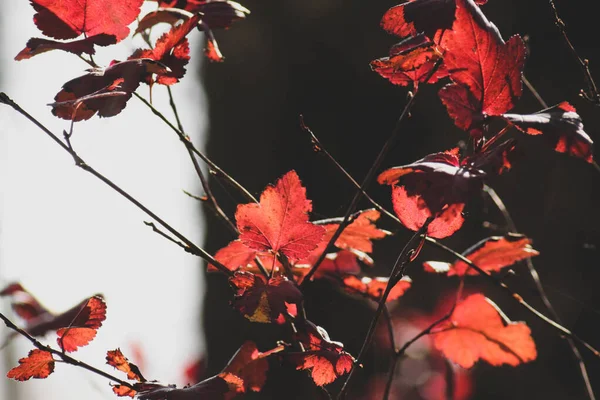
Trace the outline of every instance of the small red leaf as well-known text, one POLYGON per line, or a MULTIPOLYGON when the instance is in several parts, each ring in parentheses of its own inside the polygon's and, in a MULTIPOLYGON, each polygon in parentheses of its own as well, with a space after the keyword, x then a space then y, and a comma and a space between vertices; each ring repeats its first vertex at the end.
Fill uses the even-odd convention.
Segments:
POLYGON ((108 351, 106 358, 107 364, 112 366, 117 369, 127 374, 127 379, 131 380, 135 380, 139 382, 144 382, 146 381, 139 369, 135 364, 129 362, 129 361, 122 353, 120 349, 117 349, 112 351, 108 351))
MULTIPOLYGON (((370 254, 373 250, 372 240, 377 239, 382 239, 391 233, 377 228, 375 223, 380 217, 380 212, 374 209, 368 209, 361 212, 342 232, 336 241, 335 246, 344 250, 356 250, 370 254)), ((321 225, 327 230, 323 238, 323 242, 328 242, 339 227, 339 223, 330 223, 321 225)), ((320 221, 315 221, 314 224, 320 224, 320 221)))
POLYGON ((116 385, 112 386, 112 388, 113 392, 119 397, 124 397, 128 396, 132 398, 134 398, 137 392, 137 391, 134 390, 126 386, 120 385, 116 385))
POLYGON ((391 8, 385 13, 381 21, 382 28, 388 32, 403 38, 412 35, 422 32, 429 37, 432 38, 438 30, 451 28, 453 24, 455 16, 455 0, 410 0, 391 8))
POLYGON ((67 42, 60 42, 38 38, 30 38, 26 45, 26 48, 20 51, 14 59, 18 61, 25 59, 28 59, 36 55, 53 50, 60 50, 79 55, 84 53, 92 55, 95 54, 94 44, 102 46, 107 46, 116 43, 115 37, 111 35, 102 34, 75 41, 67 42))
POLYGON ((590 163, 593 163, 593 143, 588 134, 584 131, 582 121, 575 109, 568 102, 563 102, 533 114, 522 115, 516 114, 503 114, 502 117, 521 131, 531 135, 540 135, 550 143, 554 148, 558 152, 581 158, 590 163))
POLYGON ((98 328, 102 327, 102 323, 106 318, 106 304, 101 296, 94 296, 89 299, 79 311, 71 322, 68 327, 58 329, 57 332, 58 337, 57 341, 62 350, 66 352, 76 352, 78 348, 86 345, 95 338, 98 328))
MULTIPOLYGON (((354 276, 348 276, 343 279, 343 282, 346 290, 351 293, 358 293, 371 299, 377 302, 381 299, 390 279, 386 277, 378 277, 374 278, 366 277, 361 278, 354 276)), ((412 281, 409 277, 405 276, 397 282, 388 295, 386 302, 391 302, 401 297, 412 285, 412 281)))
POLYGON ((537 356, 537 351, 528 326, 523 322, 504 322, 495 305, 481 294, 472 294, 457 305, 448 321, 443 323, 432 333, 435 347, 442 352, 450 360, 465 368, 471 368, 475 362, 481 359, 495 366, 506 364, 513 366, 535 360, 537 356))
POLYGON ((324 228, 313 224, 308 221, 308 214, 312 209, 312 202, 306 198, 306 191, 295 171, 290 171, 277 181, 275 186, 268 186, 261 195, 259 204, 249 204, 239 205, 236 212, 237 225, 240 232, 240 239, 246 246, 261 251, 281 252, 292 262, 306 257, 321 241, 325 232, 324 228))
MULTIPOLYGON (((498 271, 519 261, 530 257, 539 255, 539 252, 532 248, 530 239, 521 235, 513 235, 501 237, 503 236, 490 237, 479 242, 462 254, 483 270, 489 272, 498 271)), ((436 272, 447 273, 448 276, 478 275, 477 271, 469 267, 469 265, 460 259, 451 264, 435 262, 424 262, 425 270, 431 272, 436 272)))
POLYGON ((51 353, 37 349, 35 349, 30 351, 27 357, 19 360, 20 365, 12 369, 8 372, 7 377, 19 381, 25 381, 31 379, 29 378, 42 379, 47 378, 54 370, 55 362, 51 353))
POLYGON ((236 290, 235 298, 232 302, 233 307, 239 311, 249 320, 253 322, 268 323, 278 323, 280 324, 285 322, 285 314, 295 318, 295 313, 289 314, 294 309, 289 306, 300 304, 303 300, 303 296, 294 283, 283 277, 275 277, 266 282, 262 276, 257 275, 247 272, 238 271, 228 280, 236 290))

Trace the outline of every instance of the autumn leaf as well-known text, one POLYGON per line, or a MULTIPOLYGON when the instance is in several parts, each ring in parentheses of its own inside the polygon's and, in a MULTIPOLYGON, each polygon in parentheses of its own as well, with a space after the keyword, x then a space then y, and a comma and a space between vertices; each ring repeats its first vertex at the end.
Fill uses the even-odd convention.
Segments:
POLYGON ((6 286, 0 293, 0 297, 7 296, 13 297, 16 300, 11 302, 12 308, 16 315, 17 315, 29 324, 37 318, 43 319, 52 318, 50 311, 44 306, 19 283, 17 281, 6 286))
POLYGON ((262 276, 253 274, 248 272, 238 271, 228 280, 237 292, 231 305, 249 320, 253 322, 268 323, 276 323, 281 324, 285 322, 285 316, 297 317, 297 307, 302 303, 303 299, 302 293, 298 289, 295 284, 284 277, 276 277, 269 279, 267 283, 262 276))
MULTIPOLYGON (((379 302, 384 293, 390 279, 386 277, 377 277, 373 278, 369 277, 359 277, 351 275, 343 278, 344 289, 350 293, 358 293, 377 302, 379 302)), ((391 302, 401 297, 412 285, 412 280, 407 276, 402 277, 389 292, 386 302, 391 302)))
POLYGON ((50 104, 53 114, 60 118, 75 121, 87 120, 97 113, 101 117, 108 117, 116 115, 121 112, 132 95, 146 75, 150 73, 166 73, 167 67, 151 59, 138 59, 120 62, 114 61, 108 68, 95 68, 86 74, 71 80, 64 84, 61 91, 55 97, 55 103, 50 104), (117 92, 121 95, 110 96, 110 92, 117 92))
POLYGON ((108 365, 110 365, 119 370, 127 374, 127 379, 131 380, 135 380, 139 382, 145 382, 146 380, 137 366, 129 361, 122 353, 120 349, 115 349, 107 352, 106 360, 108 365))
POLYGON ((114 393, 119 397, 129 397, 134 398, 137 393, 137 391, 126 386, 122 385, 115 385, 113 386, 112 387, 113 393, 114 393))
POLYGON ((431 41, 421 34, 409 37, 391 48, 389 56, 373 60, 370 64, 371 69, 395 85, 406 86, 411 84, 417 87, 419 83, 423 83, 428 78, 427 83, 434 83, 448 75, 444 65, 440 64, 435 72, 431 71, 435 68, 442 56, 431 41))
POLYGON ((85 53, 91 55, 95 54, 94 45, 107 46, 116 43, 115 37, 110 35, 102 34, 79 40, 68 42, 61 42, 40 38, 31 38, 27 43, 25 48, 19 52, 15 58, 16 61, 27 59, 39 54, 54 50, 60 50, 72 53, 78 55, 85 53))
POLYGON ((456 0, 456 19, 450 31, 445 32, 441 46, 445 49, 444 63, 454 83, 441 89, 439 95, 458 127, 464 130, 469 130, 477 138, 481 137, 483 124, 485 116, 501 115, 513 107, 522 93, 522 74, 525 58, 525 45, 518 35, 511 37, 505 44, 495 25, 488 20, 472 0, 456 0))
POLYGON ((584 129, 581 117, 577 114, 576 109, 567 102, 562 102, 558 104, 533 114, 519 115, 521 114, 502 114, 501 117, 521 131, 530 135, 540 135, 549 142, 554 149, 558 152, 581 158, 590 163, 593 163, 593 142, 584 129))
POLYGON ((295 171, 290 171, 277 181, 274 186, 268 186, 261 195, 259 204, 254 203, 239 205, 236 212, 235 216, 242 243, 251 248, 261 251, 270 251, 274 253, 282 253, 292 262, 306 257, 321 241, 325 232, 325 228, 310 223, 308 214, 312 209, 312 202, 306 198, 306 191, 295 171))
POLYGON ((12 369, 8 372, 7 377, 19 381, 25 381, 31 379, 29 378, 42 379, 47 378, 54 370, 55 362, 51 353, 37 349, 35 349, 30 351, 27 357, 19 360, 20 365, 12 369))
POLYGON ((470 368, 480 359, 485 361, 494 366, 506 364, 514 366, 535 360, 537 356, 536 346, 531 336, 530 328, 523 322, 516 322, 504 321, 495 304, 481 294, 472 294, 457 305, 450 318, 438 326, 432 334, 435 347, 443 353, 445 357, 464 368, 470 368))
POLYGON ((78 348, 86 345, 94 339, 98 329, 102 326, 102 322, 106 319, 106 304, 101 296, 94 296, 85 302, 68 326, 69 327, 57 329, 58 340, 57 341, 61 349, 66 352, 76 352, 78 348))
MULTIPOLYGON (((539 255, 539 252, 533 249, 531 245, 531 239, 522 235, 513 234, 505 236, 495 236, 484 239, 473 246, 463 253, 463 255, 484 271, 491 272, 500 270, 524 259, 539 255)), ((457 260, 453 264, 435 261, 429 261, 424 263, 425 270, 429 272, 447 273, 447 276, 451 276, 478 275, 479 273, 462 260, 457 260)))
POLYGON ((300 353, 287 353, 283 356, 295 365, 297 370, 310 370, 311 377, 317 386, 323 386, 332 383, 339 377, 351 371, 354 363, 354 358, 348 353, 343 350, 343 343, 331 341, 327 332, 321 327, 315 325, 309 321, 303 321, 298 327, 298 338, 303 344, 306 350, 300 353))
POLYGON ((455 16, 455 0, 416 0, 414 1, 408 1, 391 8, 385 13, 381 21, 382 28, 388 32, 402 38, 422 32, 432 39, 439 30, 448 29, 452 27, 455 16))
POLYGON ((57 39, 73 39, 83 34, 89 37, 101 34, 113 35, 117 43, 129 35, 128 25, 132 23, 139 14, 143 0, 122 0, 118 1, 110 0, 31 0, 31 4, 37 12, 34 16, 34 21, 37 27, 47 36, 57 39))
MULTIPOLYGON (((146 50, 140 49, 136 50, 128 60, 141 59, 152 59, 168 67, 170 71, 163 71, 156 77, 155 82, 160 84, 171 85, 178 82, 186 73, 185 67, 190 59, 189 50, 189 45, 186 37, 197 25, 200 19, 199 15, 195 15, 180 24, 171 28, 171 30, 162 35, 157 41, 154 48, 146 50)), ((145 79, 150 83, 152 82, 151 77, 149 76, 145 79)))

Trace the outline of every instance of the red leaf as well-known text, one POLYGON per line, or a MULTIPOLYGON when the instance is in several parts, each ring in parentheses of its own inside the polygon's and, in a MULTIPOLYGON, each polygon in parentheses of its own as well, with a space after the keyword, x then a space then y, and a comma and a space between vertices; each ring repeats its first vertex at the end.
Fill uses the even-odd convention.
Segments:
POLYGON ((52 104, 52 113, 60 118, 76 121, 87 120, 97 113, 102 117, 108 117, 116 115, 121 112, 132 95, 147 74, 165 72, 167 67, 149 59, 137 59, 121 62, 113 62, 109 67, 104 69, 100 68, 92 70, 87 74, 74 79, 64 84, 62 89, 55 97, 56 102, 52 104), (119 94, 113 96, 111 93, 119 94))
POLYGON ((110 0, 31 0, 31 4, 37 12, 34 17, 34 21, 38 28, 46 35, 58 39, 72 39, 84 34, 89 37, 101 34, 114 35, 117 42, 128 36, 129 32, 128 25, 134 21, 139 14, 143 0, 122 0, 118 1, 110 0))
MULTIPOLYGON (((390 56, 375 60, 370 63, 370 68, 392 83, 398 85, 405 86, 412 84, 416 87, 420 83, 424 82, 429 75, 439 59, 441 58, 441 54, 431 42, 422 35, 414 37, 410 37, 392 48, 390 52, 390 56)), ((434 83, 448 75, 448 73, 442 63, 435 72, 428 79, 427 83, 434 83)))
POLYGON ((212 33, 210 30, 206 30, 207 36, 207 43, 204 52, 207 58, 212 62, 221 62, 225 60, 212 33))
POLYGON ((477 5, 470 0, 457 0, 456 18, 451 31, 445 32, 442 46, 445 50, 444 62, 454 83, 441 89, 439 95, 458 126, 479 136, 484 116, 489 115, 500 115, 513 107, 516 101, 522 95, 522 84, 521 79, 525 58, 525 45, 519 36, 512 36, 505 44, 495 25, 487 20, 477 5))
MULTIPOLYGON (((479 242, 467 250, 463 255, 483 270, 489 272, 498 271, 519 261, 530 257, 539 255, 539 252, 532 248, 530 239, 521 235, 512 234, 504 237, 500 236, 490 237, 479 242)), ((479 275, 475 269, 470 268, 468 264, 461 260, 457 260, 453 264, 438 262, 424 262, 425 271, 432 272, 447 273, 447 276, 479 275)))
POLYGON ((37 299, 26 290, 22 286, 20 283, 11 283, 0 292, 0 297, 7 296, 11 296, 15 298, 11 305, 14 312, 17 315, 28 323, 38 318, 51 318, 51 314, 49 310, 44 307, 37 299))
POLYGON ((291 262, 304 258, 321 242, 325 231, 323 227, 314 225, 308 221, 308 214, 312 209, 311 201, 306 198, 306 190, 302 185, 295 171, 290 171, 285 175, 273 186, 268 186, 261 195, 259 204, 249 204, 239 205, 236 212, 237 225, 240 232, 240 239, 246 246, 261 251, 282 252, 291 262))
MULTIPOLYGON (((171 85, 178 82, 185 74, 185 67, 190 59, 189 52, 189 45, 186 36, 197 26, 200 19, 198 15, 195 15, 179 25, 175 26, 168 32, 162 35, 157 41, 154 48, 149 50, 138 49, 129 58, 130 60, 148 58, 159 62, 169 67, 170 71, 163 71, 157 75, 156 82, 160 84, 171 85)), ((150 80, 150 75, 145 79, 150 80)))
POLYGON ((247 272, 238 271, 228 280, 236 290, 235 298, 232 302, 233 307, 239 311, 249 320, 253 322, 270 323, 276 322, 281 324, 285 322, 285 315, 296 316, 294 308, 303 301, 303 296, 294 283, 283 277, 275 277, 266 282, 262 276, 257 275, 247 272))
MULTIPOLYGON (((335 246, 344 250, 356 250, 370 254, 373 250, 372 239, 381 239, 392 233, 377 228, 375 223, 380 217, 380 212, 375 209, 368 209, 362 211, 342 232, 336 241, 335 246)), ((331 223, 324 224, 320 221, 315 221, 314 224, 322 224, 326 231, 322 241, 326 243, 329 241, 339 226, 339 223, 331 223)), ((338 222, 338 219, 333 219, 333 221, 338 222)), ((339 218, 339 222, 343 220, 339 218)), ((324 220, 328 222, 332 220, 324 220)))
POLYGON ((416 0, 406 2, 391 8, 385 13, 381 21, 382 28, 388 32, 403 38, 412 35, 423 32, 430 38, 434 37, 436 32, 443 29, 450 29, 453 24, 455 16, 455 0, 416 0))
POLYGON ((120 385, 114 385, 112 388, 113 392, 119 397, 124 397, 128 396, 132 398, 134 398, 137 392, 137 391, 134 390, 126 386, 120 385))
POLYGON ((533 114, 522 115, 516 114, 503 114, 502 117, 521 131, 531 135, 542 135, 554 148, 557 152, 564 153, 581 158, 590 163, 593 163, 593 143, 588 134, 584 131, 582 121, 575 108, 571 106, 568 102, 563 102, 533 114))
POLYGON ((504 322, 495 304, 481 294, 472 294, 457 305, 449 320, 443 323, 432 333, 435 347, 442 352, 450 360, 465 368, 471 368, 475 362, 481 359, 495 366, 506 364, 513 366, 535 360, 537 356, 536 348, 529 327, 523 322, 504 322))
POLYGON ((20 365, 12 369, 8 372, 7 377, 20 381, 25 381, 31 379, 29 378, 42 379, 47 378, 54 370, 55 362, 51 353, 37 349, 35 349, 30 351, 27 357, 19 360, 20 365))
POLYGON ((74 352, 80 347, 87 345, 96 335, 97 329, 101 327, 103 322, 106 318, 106 305, 102 297, 98 296, 94 296, 85 302, 68 326, 69 327, 57 329, 58 340, 57 341, 62 350, 66 352, 74 352))
POLYGON ((60 42, 38 38, 30 38, 26 45, 26 48, 20 51, 14 59, 18 61, 25 59, 28 59, 36 55, 53 50, 61 50, 80 55, 84 53, 92 55, 95 54, 94 44, 102 46, 107 46, 116 43, 115 37, 111 35, 101 34, 98 35, 79 40, 68 42, 60 42))
POLYGON ((225 28, 229 28, 233 22, 246 18, 250 11, 237 2, 228 0, 213 0, 209 1, 201 0, 178 0, 173 1, 159 1, 160 8, 157 11, 149 13, 141 20, 136 33, 154 26, 156 23, 165 22, 172 24, 171 20, 173 16, 182 14, 180 10, 184 10, 191 13, 201 13, 203 22, 213 29, 225 28))
POLYGON ((311 370, 311 377, 317 386, 322 386, 331 383, 340 376, 350 372, 354 363, 354 358, 348 353, 343 350, 343 344, 338 342, 331 341, 326 331, 322 328, 315 325, 309 321, 304 321, 298 328, 299 340, 304 344, 306 351, 299 353, 286 353, 286 358, 296 365, 296 369, 301 370, 311 370))
MULTIPOLYGON (((381 299, 390 279, 386 277, 378 277, 374 278, 366 277, 361 278, 354 276, 348 276, 343 279, 346 291, 353 293, 358 293, 371 299, 377 302, 381 299)), ((405 276, 397 282, 395 286, 391 290, 386 301, 386 302, 390 302, 399 298, 411 287, 412 281, 409 277, 405 276)))
POLYGON ((127 358, 123 355, 120 349, 117 349, 112 351, 108 351, 106 358, 107 364, 112 366, 117 369, 127 374, 127 379, 131 380, 135 380, 139 382, 145 382, 146 380, 141 373, 138 367, 134 364, 129 362, 127 358))

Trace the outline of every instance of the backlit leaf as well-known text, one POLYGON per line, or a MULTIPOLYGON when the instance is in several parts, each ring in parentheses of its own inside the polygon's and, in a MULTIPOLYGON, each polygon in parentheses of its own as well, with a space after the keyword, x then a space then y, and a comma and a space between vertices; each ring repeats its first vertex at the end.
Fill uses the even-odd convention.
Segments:
POLYGON ((117 369, 127 374, 127 379, 131 380, 135 380, 139 382, 145 382, 146 380, 141 373, 138 367, 134 364, 129 362, 129 361, 122 353, 120 349, 115 349, 117 350, 108 351, 106 358, 107 364, 112 366, 117 369))
POLYGON ((475 362, 481 359, 494 366, 506 364, 514 366, 535 360, 537 356, 536 346, 532 338, 530 328, 523 322, 505 322, 492 302, 481 294, 472 294, 457 305, 449 319, 438 326, 432 334, 435 347, 442 352, 450 360, 465 368, 471 368, 475 362))
POLYGON ((19 381, 25 381, 31 379, 29 378, 42 379, 47 378, 54 370, 55 362, 51 353, 37 349, 35 349, 30 351, 27 357, 19 360, 20 365, 12 369, 8 372, 7 377, 19 381))
POLYGON ((102 326, 102 322, 106 319, 106 304, 101 296, 94 296, 87 300, 83 306, 78 310, 73 319, 67 327, 58 329, 57 332, 58 337, 57 341, 62 350, 66 352, 74 352, 80 347, 87 345, 95 338, 98 329, 102 326))
MULTIPOLYGON (((367 277, 347 276, 343 278, 344 289, 350 293, 357 293, 367 297, 377 302, 381 299, 390 279, 386 277, 377 277, 373 278, 367 277)), ((386 302, 391 302, 401 297, 412 285, 412 281, 407 275, 397 282, 388 295, 386 302)))

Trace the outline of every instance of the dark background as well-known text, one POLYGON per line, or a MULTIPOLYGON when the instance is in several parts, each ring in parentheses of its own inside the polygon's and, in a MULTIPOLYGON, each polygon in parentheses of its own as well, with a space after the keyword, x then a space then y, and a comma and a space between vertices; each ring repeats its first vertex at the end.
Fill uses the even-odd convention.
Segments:
MULTIPOLYGON (((387 54, 388 48, 398 40, 378 27, 382 14, 396 2, 387 1, 295 0, 267 1, 249 0, 242 2, 253 13, 227 31, 215 32, 226 62, 206 65, 202 73, 209 98, 211 127, 207 151, 210 157, 258 197, 265 186, 293 168, 298 172, 314 205, 313 219, 343 215, 355 190, 324 157, 312 151, 310 140, 299 128, 300 113, 335 158, 357 179, 362 180, 388 136, 406 102, 407 88, 395 87, 369 69, 369 61, 387 54)), ((600 245, 599 217, 600 173, 581 160, 553 152, 543 141, 511 133, 518 138, 522 156, 509 172, 488 182, 503 198, 520 231, 530 236, 541 255, 533 260, 563 322, 590 343, 600 347, 599 296, 595 289, 600 277, 598 249, 600 245)), ((595 140, 600 122, 599 109, 577 96, 584 83, 580 69, 559 34, 547 0, 491 0, 482 9, 499 28, 505 39, 516 33, 529 38, 530 51, 524 73, 549 105, 568 100, 582 116, 587 133, 595 140)), ((586 399, 585 389, 576 363, 567 345, 554 330, 536 320, 503 293, 474 277, 468 287, 479 287, 514 320, 525 320, 532 329, 539 355, 536 361, 522 366, 493 368, 481 363, 474 368, 474 399, 586 399)), ((276 327, 250 323, 227 305, 232 293, 224 276, 209 273, 203 325, 207 334, 209 373, 217 373, 245 339, 256 340, 264 350, 287 333, 276 327)), ((467 135, 454 126, 437 96, 442 83, 422 88, 412 112, 412 118, 403 123, 400 138, 380 169, 415 161, 427 154, 452 148, 467 135)), ((325 282, 316 282, 306 292, 308 318, 327 329, 332 339, 343 342, 347 351, 356 356, 368 327, 374 305, 345 296, 325 282)), ((593 75, 600 76, 600 49, 597 43, 598 24, 593 2, 558 0, 557 6, 578 53, 590 60, 593 75)), ((409 270, 415 285, 394 307, 396 316, 414 308, 431 311, 441 294, 457 285, 455 280, 423 273, 419 261, 448 258, 435 249, 427 248, 409 270)), ((502 232, 482 227, 483 220, 502 225, 502 217, 484 196, 469 203, 465 226, 445 243, 461 251, 482 238, 502 232)), ((323 395, 309 380, 308 375, 287 366, 270 370, 267 386, 258 398, 313 399, 323 395)), ((380 225, 397 233, 375 245, 376 274, 385 275, 410 234, 382 217, 380 225)), ((365 368, 357 373, 349 397, 368 400, 367 383, 376 372, 386 374, 389 359, 380 350, 365 357, 365 368)), ((544 309, 525 266, 516 265, 509 283, 537 308, 544 309)), ((208 211, 209 226, 205 246, 213 253, 233 239, 227 229, 208 211)), ((237 202, 245 202, 236 192, 223 190, 213 181, 217 195, 231 216, 237 202)), ((596 390, 600 392, 600 359, 581 349, 596 390)), ((514 112, 537 112, 541 107, 526 89, 514 112)), ((369 192, 384 205, 391 208, 389 188, 373 184, 369 192)), ((333 384, 328 389, 335 395, 340 385, 333 384)), ((402 398, 420 399, 415 393, 402 398)), ((360 208, 371 207, 363 201, 360 208)))

